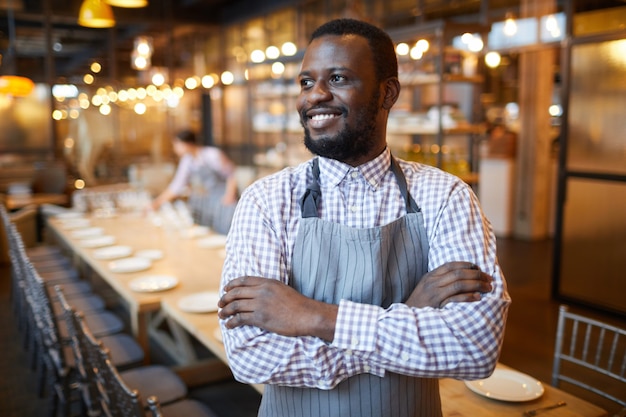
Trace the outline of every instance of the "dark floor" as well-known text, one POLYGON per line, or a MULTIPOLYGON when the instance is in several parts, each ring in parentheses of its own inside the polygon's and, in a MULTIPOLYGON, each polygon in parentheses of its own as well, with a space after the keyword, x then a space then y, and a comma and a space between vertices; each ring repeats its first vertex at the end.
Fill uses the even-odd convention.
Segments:
MULTIPOLYGON (((546 382, 550 380, 556 322, 559 303, 550 298, 550 284, 552 245, 551 240, 532 242, 509 239, 499 239, 499 258, 506 277, 513 302, 510 309, 501 362, 546 382)), ((35 374, 30 370, 27 353, 22 349, 19 334, 14 323, 10 306, 9 291, 10 281, 8 268, 4 267, 0 272, 0 364, 0 417, 39 417, 44 415, 45 403, 35 393, 35 374)), ((256 408, 260 399, 257 393, 249 387, 232 381, 191 389, 191 396, 207 403, 221 417, 251 417, 256 415, 256 408)), ((578 392, 576 394, 607 408, 607 404, 578 392)), ((596 312, 575 308, 581 311, 604 318, 596 312)), ((607 320, 616 321, 615 317, 608 316, 607 320)))

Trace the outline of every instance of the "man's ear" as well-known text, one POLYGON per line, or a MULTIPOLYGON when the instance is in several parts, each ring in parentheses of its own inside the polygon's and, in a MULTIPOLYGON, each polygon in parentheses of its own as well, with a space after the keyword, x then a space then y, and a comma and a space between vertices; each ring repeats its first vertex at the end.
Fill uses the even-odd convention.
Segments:
POLYGON ((384 100, 382 105, 385 110, 390 110, 398 99, 401 87, 399 81, 396 77, 392 77, 387 79, 384 83, 384 100))

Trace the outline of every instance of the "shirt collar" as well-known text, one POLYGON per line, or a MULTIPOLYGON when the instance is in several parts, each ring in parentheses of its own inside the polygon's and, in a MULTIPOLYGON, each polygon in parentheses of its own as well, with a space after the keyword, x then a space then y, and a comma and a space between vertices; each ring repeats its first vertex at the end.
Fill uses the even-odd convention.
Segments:
POLYGON ((377 157, 357 167, 353 167, 337 160, 321 157, 319 157, 320 177, 320 184, 330 186, 338 186, 346 177, 350 173, 357 169, 369 185, 375 190, 389 170, 391 159, 389 148, 385 148, 385 150, 377 157))

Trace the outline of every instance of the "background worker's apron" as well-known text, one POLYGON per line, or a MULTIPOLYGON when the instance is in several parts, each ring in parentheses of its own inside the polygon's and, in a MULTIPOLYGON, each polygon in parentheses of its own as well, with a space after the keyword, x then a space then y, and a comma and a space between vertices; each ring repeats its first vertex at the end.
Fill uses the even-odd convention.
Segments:
MULTIPOLYGON (((383 226, 366 229, 358 229, 318 219, 317 202, 320 196, 318 160, 313 160, 314 183, 310 183, 301 201, 302 217, 294 249, 290 285, 305 296, 328 303, 338 304, 341 299, 376 305, 386 308, 392 304, 405 302, 427 269, 428 243, 421 211, 408 192, 405 176, 392 156, 391 167, 406 204, 407 215, 383 226)), ((412 377, 387 372, 383 378, 370 374, 361 374, 343 381, 332 390, 266 385, 259 413, 263 417, 327 417, 338 416, 417 417, 441 417, 441 408, 438 380, 412 377)))
POLYGON ((216 232, 222 234, 227 234, 234 214, 235 204, 224 206, 222 200, 226 190, 226 182, 215 172, 205 165, 193 167, 190 178, 191 186, 191 192, 189 198, 189 206, 195 223, 200 225, 207 226, 216 232))

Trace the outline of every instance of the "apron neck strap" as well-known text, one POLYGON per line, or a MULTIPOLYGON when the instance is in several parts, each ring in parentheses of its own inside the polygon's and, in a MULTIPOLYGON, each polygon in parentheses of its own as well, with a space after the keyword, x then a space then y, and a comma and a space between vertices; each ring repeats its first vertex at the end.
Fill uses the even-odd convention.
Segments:
MULTIPOLYGON (((314 217, 318 217, 318 206, 321 196, 321 190, 319 184, 319 178, 320 174, 318 157, 312 159, 312 169, 313 181, 308 181, 306 190, 300 200, 301 212, 303 218, 314 217)), ((406 179, 395 158, 391 155, 390 169, 395 177, 404 201, 407 213, 416 213, 421 211, 421 209, 409 193, 406 179)))

